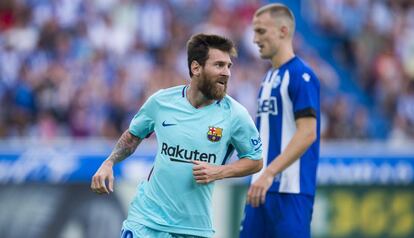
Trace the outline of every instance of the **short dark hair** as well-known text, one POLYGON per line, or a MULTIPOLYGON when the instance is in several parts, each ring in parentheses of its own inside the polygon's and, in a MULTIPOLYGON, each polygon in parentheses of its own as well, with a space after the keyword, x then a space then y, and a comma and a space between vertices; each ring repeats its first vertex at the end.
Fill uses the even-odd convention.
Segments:
POLYGON ((209 49, 212 48, 217 49, 221 51, 229 53, 233 57, 237 57, 237 51, 233 42, 230 40, 224 37, 216 35, 200 34, 193 35, 187 43, 187 53, 188 65, 190 77, 194 76, 191 71, 191 63, 196 60, 203 67, 208 58, 209 49))

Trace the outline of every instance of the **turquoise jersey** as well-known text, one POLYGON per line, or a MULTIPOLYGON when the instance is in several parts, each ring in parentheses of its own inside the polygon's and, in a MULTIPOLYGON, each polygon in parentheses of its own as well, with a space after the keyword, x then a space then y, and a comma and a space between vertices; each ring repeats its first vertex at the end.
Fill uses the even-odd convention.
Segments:
POLYGON ((203 161, 217 165, 224 165, 235 149, 239 158, 246 158, 254 160, 261 159, 262 147, 258 132, 250 116, 245 108, 229 96, 204 107, 197 109, 192 106, 186 96, 187 86, 178 86, 156 92, 148 99, 132 120, 129 129, 130 133, 143 139, 155 131, 157 137, 158 147, 153 169, 148 180, 140 184, 137 193, 130 206, 126 223, 131 222, 139 223, 154 229, 172 233, 185 234, 204 237, 209 237, 213 236, 211 213, 211 202, 214 183, 204 184, 197 184, 192 174, 193 160, 203 161))

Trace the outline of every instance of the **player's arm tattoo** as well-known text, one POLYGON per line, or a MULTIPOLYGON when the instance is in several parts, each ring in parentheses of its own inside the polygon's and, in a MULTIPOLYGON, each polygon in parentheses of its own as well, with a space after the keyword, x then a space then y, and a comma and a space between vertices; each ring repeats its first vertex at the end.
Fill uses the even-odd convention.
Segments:
POLYGON ((132 154, 136 149, 142 140, 142 139, 133 135, 127 130, 121 135, 121 136, 107 160, 111 161, 114 164, 119 162, 123 160, 132 154))

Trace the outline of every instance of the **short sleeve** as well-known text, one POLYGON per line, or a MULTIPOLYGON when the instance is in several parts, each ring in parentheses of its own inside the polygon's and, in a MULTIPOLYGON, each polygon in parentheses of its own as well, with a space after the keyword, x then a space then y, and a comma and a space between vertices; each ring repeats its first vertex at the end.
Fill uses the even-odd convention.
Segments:
POLYGON ((156 111, 157 111, 156 100, 156 94, 150 96, 140 109, 138 112, 131 121, 129 127, 129 132, 134 135, 140 138, 145 138, 151 134, 154 130, 156 111))
POLYGON ((262 145, 260 137, 256 127, 255 127, 254 123, 249 114, 243 107, 243 110, 239 110, 234 116, 232 130, 231 143, 237 152, 239 158, 248 158, 254 160, 260 160, 262 157, 262 145))
POLYGON ((319 81, 314 74, 305 72, 294 75, 295 78, 291 79, 289 87, 289 93, 292 100, 293 107, 295 119, 302 117, 317 117, 319 110, 319 81))

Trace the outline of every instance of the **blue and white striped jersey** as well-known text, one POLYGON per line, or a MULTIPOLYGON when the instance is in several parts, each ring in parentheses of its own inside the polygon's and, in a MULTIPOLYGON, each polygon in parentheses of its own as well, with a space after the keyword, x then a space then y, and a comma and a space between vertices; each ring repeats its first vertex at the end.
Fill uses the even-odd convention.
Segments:
POLYGON ((251 181, 255 181, 260 175, 266 166, 270 164, 287 146, 296 131, 296 127, 295 120, 301 117, 306 117, 311 116, 317 118, 317 139, 300 158, 279 174, 276 177, 269 191, 273 192, 315 195, 317 165, 319 156, 320 128, 320 105, 319 80, 310 68, 299 58, 296 56, 277 69, 273 68, 269 70, 263 79, 258 97, 258 108, 256 122, 257 127, 259 131, 263 146, 263 160, 264 168, 253 176, 251 181))

